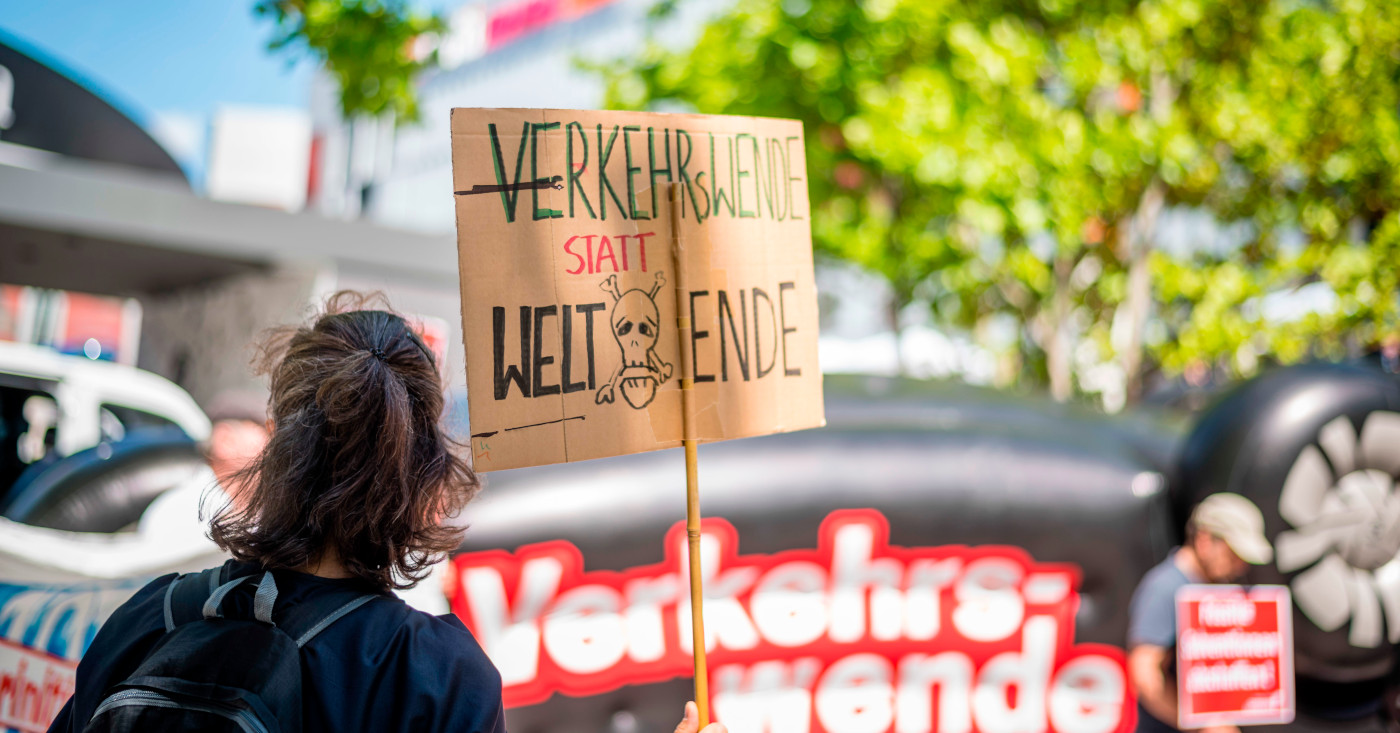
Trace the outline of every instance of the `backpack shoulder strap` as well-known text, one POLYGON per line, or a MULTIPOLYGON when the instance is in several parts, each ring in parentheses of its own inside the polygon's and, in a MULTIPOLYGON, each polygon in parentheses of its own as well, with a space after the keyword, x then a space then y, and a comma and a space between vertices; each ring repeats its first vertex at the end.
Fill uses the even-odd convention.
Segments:
MULTIPOLYGON (((245 576, 231 580, 227 579, 227 566, 220 566, 200 572, 179 576, 168 586, 164 600, 164 619, 167 632, 178 626, 198 619, 222 615, 219 608, 224 596, 242 582, 259 576, 255 575, 245 576)), ((294 639, 299 649, 335 622, 377 597, 374 593, 339 593, 322 593, 278 611, 283 620, 275 625, 294 639)), ((255 595, 254 614, 257 620, 272 624, 271 615, 278 594, 272 572, 264 572, 255 595)))
POLYGON ((164 600, 164 615, 165 629, 168 633, 177 626, 203 617, 202 610, 206 601, 218 588, 222 583, 225 566, 218 566, 201 572, 182 575, 173 580, 167 589, 164 600))
POLYGON ((304 646, 328 627, 334 623, 377 597, 374 593, 338 593, 320 594, 285 608, 282 612, 282 621, 278 624, 279 628, 291 637, 299 648, 304 646))

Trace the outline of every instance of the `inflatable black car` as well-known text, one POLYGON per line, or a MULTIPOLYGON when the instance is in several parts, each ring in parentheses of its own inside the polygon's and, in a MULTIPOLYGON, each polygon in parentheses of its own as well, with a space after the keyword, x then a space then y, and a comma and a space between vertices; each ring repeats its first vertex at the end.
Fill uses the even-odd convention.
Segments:
MULTIPOLYGON (((991 395, 829 399, 827 429, 703 446, 700 465, 706 528, 706 613, 712 702, 732 731, 1081 731, 1097 733, 1130 730, 1136 718, 1123 664, 1128 602, 1140 577, 1180 541, 1184 519, 1198 500, 1218 490, 1245 494, 1263 510, 1279 564, 1255 569, 1251 582, 1287 583, 1295 592, 1299 715, 1293 730, 1380 726, 1382 700, 1400 636, 1400 506, 1392 488, 1400 469, 1400 384, 1393 375, 1362 367, 1320 365, 1277 370, 1224 396, 1186 436, 1146 417, 1108 419, 991 395)), ((678 451, 500 473, 466 517, 473 528, 453 564, 451 601, 502 670, 510 727, 517 733, 569 730, 664 731, 691 693, 687 601, 682 549, 683 463, 678 451)))
MULTIPOLYGON (((1141 419, 1117 420, 970 391, 930 399, 897 395, 875 400, 829 396, 826 429, 701 446, 700 471, 706 526, 706 621, 714 710, 735 731, 871 731, 1124 730, 1134 720, 1122 653, 1129 597, 1142 574, 1169 551, 1176 539, 1165 478, 1178 433, 1141 419)), ((453 606, 502 669, 511 731, 526 733, 561 730, 665 731, 691 692, 687 604, 679 523, 684 517, 684 464, 676 451, 493 474, 485 494, 466 514, 472 528, 453 566, 453 606)))

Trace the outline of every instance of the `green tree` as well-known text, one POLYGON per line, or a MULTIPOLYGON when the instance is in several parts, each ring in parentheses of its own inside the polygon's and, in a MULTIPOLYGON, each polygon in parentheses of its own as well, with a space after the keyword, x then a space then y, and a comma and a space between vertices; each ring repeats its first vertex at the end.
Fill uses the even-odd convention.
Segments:
POLYGON ((443 32, 445 24, 439 16, 411 11, 403 0, 258 0, 253 12, 273 21, 276 30, 268 48, 275 52, 291 52, 310 55, 339 83, 342 112, 347 119, 361 115, 378 116, 389 114, 398 120, 411 121, 418 117, 414 79, 433 60, 431 55, 417 59, 412 52, 414 41, 423 35, 443 32))
POLYGON ((1227 173, 1211 193, 1208 205, 1221 219, 1247 222, 1254 234, 1241 249, 1223 254, 1201 253, 1187 260, 1158 259, 1159 295, 1175 336, 1157 350, 1166 367, 1178 371, 1193 363, 1222 364, 1237 376, 1252 373, 1260 359, 1288 362, 1308 357, 1347 358, 1400 331, 1400 280, 1400 80, 1400 8, 1391 3, 1348 0, 1328 4, 1271 2, 1250 6, 1233 22, 1215 21, 1194 31, 1235 52, 1211 60, 1198 70, 1191 111, 1204 137, 1218 147, 1227 173), (1304 288, 1329 296, 1315 310, 1284 319, 1267 313, 1268 297, 1304 288))
POLYGON ((995 320, 1010 318, 1024 335, 1007 353, 1007 378, 1044 383, 1062 400, 1077 388, 1094 390, 1095 373, 1107 368, 1123 399, 1136 397, 1146 370, 1219 362, 1246 374, 1262 355, 1299 359, 1298 343, 1324 344, 1327 329, 1382 328, 1394 311, 1394 268, 1377 267, 1393 198, 1389 157, 1367 156, 1366 145, 1396 147, 1395 126, 1395 11, 1361 0, 1336 8, 1297 2, 1234 3, 1217 0, 1135 2, 886 0, 855 4, 838 0, 757 0, 740 4, 708 25, 693 48, 674 52, 655 43, 634 62, 609 74, 610 103, 632 108, 679 102, 705 112, 795 117, 806 123, 817 248, 887 276, 899 309, 917 297, 930 301, 939 322, 982 335, 995 320), (1227 222, 1248 221, 1250 241, 1226 251, 1153 252, 1159 214, 1168 206, 1200 207, 1227 222), (1259 304, 1264 294, 1322 278, 1338 292, 1338 311, 1279 324, 1259 304), (1339 246, 1360 215, 1365 245, 1339 246), (1284 246, 1294 230, 1308 243, 1295 253, 1284 246), (1353 113, 1372 116, 1352 127, 1353 113), (1326 125, 1309 121, 1332 112, 1326 125))

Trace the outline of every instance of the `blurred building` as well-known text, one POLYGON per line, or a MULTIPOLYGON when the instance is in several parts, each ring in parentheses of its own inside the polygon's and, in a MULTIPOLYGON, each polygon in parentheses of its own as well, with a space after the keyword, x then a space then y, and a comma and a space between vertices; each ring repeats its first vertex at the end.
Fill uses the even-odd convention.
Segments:
MULTIPOLYGON (((385 290, 398 308, 455 329, 459 318, 455 242, 449 233, 429 235, 389 228, 370 222, 331 219, 300 209, 308 187, 311 151, 309 123, 264 112, 234 110, 216 120, 210 187, 223 201, 199 196, 169 154, 133 118, 52 61, 0 41, 0 283, 24 288, 7 290, 7 338, 45 343, 93 358, 134 356, 137 366, 170 377, 203 403, 222 391, 251 386, 248 345, 268 326, 299 319, 326 293, 341 287, 385 290), (138 314, 103 333, 74 340, 74 334, 99 325, 71 323, 84 297, 53 296, 52 290, 117 297, 117 312, 138 314), (140 347, 112 348, 137 328, 140 347), (43 303, 66 304, 63 315, 44 315, 43 303), (83 350, 91 338, 104 348, 83 350), (257 163, 271 155, 277 165, 257 163)), ((447 339, 449 374, 462 383, 461 352, 447 339)))
POLYGON ((209 197, 216 200, 265 206, 291 211, 300 211, 305 207, 310 181, 312 129, 309 117, 303 110, 279 108, 225 107, 217 112, 212 122, 205 191, 209 197))

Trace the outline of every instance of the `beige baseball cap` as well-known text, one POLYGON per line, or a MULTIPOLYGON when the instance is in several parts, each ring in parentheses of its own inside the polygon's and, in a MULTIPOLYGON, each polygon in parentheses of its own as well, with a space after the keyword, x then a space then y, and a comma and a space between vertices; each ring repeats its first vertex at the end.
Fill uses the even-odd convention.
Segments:
POLYGON ((1234 553, 1248 564, 1261 565, 1271 562, 1273 558, 1273 548, 1264 534, 1264 522, 1262 514, 1255 504, 1245 497, 1234 493, 1217 493, 1209 496, 1196 507, 1192 514, 1191 519, 1197 529, 1224 540, 1234 553))

